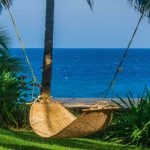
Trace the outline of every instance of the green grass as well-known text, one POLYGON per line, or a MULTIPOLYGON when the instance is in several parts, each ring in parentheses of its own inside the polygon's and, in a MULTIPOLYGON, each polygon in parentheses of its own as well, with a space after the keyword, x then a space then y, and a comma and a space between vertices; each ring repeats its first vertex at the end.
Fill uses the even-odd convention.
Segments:
POLYGON ((150 149, 134 147, 135 146, 121 145, 112 143, 102 142, 99 140, 95 140, 83 138, 77 139, 44 139, 39 137, 33 133, 32 132, 22 131, 17 131, 0 129, 0 150, 10 150, 8 149, 15 150, 82 150, 80 149, 85 150, 150 150, 150 149))

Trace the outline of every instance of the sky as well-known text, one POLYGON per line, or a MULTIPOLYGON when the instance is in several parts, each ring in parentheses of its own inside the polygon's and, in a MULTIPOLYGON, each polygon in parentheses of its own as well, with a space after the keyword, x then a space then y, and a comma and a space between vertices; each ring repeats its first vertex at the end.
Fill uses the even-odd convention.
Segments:
MULTIPOLYGON (((85 0, 55 0, 55 9, 54 32, 54 48, 125 48, 127 45, 131 36, 140 16, 140 14, 128 5, 127 0, 94 0, 95 2, 93 12, 90 9, 85 0)), ((45 11, 46 0, 15 0, 11 9, 14 15, 17 26, 18 26, 21 37, 26 48, 43 48, 44 44, 45 17, 45 11)), ((150 25, 147 18, 144 18, 140 26, 137 34, 132 44, 132 48, 150 48, 150 25)), ((8 12, 5 9, 0 17, 1 17, 1 25, 4 29, 8 31, 9 35, 11 38, 12 43, 11 47, 15 48, 19 48, 20 46, 15 34, 12 24, 10 20, 8 12)))

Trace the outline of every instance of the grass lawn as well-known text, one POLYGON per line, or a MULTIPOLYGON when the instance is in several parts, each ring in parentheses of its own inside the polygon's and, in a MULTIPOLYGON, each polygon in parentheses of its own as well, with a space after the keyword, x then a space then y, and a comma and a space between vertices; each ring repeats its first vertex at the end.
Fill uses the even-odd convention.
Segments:
POLYGON ((15 150, 82 150, 80 149, 87 150, 150 150, 150 149, 139 148, 137 147, 125 145, 121 145, 110 143, 104 142, 98 141, 100 140, 95 140, 83 138, 77 139, 44 139, 39 137, 33 133, 31 132, 21 131, 17 131, 0 129, 0 150, 10 150, 8 149, 15 150))

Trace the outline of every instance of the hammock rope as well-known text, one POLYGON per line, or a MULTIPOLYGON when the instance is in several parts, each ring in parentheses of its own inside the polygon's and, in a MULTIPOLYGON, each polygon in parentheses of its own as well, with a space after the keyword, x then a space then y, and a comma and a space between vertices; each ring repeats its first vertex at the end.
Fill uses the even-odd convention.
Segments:
POLYGON ((22 51, 25 57, 27 63, 29 67, 30 71, 32 75, 33 80, 32 91, 32 100, 34 97, 35 84, 39 85, 41 87, 38 88, 40 92, 40 88, 42 88, 38 81, 36 76, 32 67, 26 51, 25 48, 25 47, 21 39, 21 37, 19 33, 19 31, 15 22, 15 20, 13 16, 13 14, 10 9, 10 7, 8 1, 9 0, 5 0, 7 7, 10 17, 12 23, 17 37, 19 41, 22 51))
POLYGON ((108 85, 108 89, 107 89, 105 94, 104 99, 108 96, 110 90, 113 89, 115 83, 117 78, 117 76, 121 70, 122 65, 127 55, 132 42, 135 36, 139 26, 141 22, 144 15, 144 13, 142 13, 140 17, 137 25, 130 40, 126 49, 120 62, 117 68, 112 80, 109 86, 108 85))
POLYGON ((136 34, 140 24, 144 16, 146 16, 144 12, 145 8, 146 10, 147 8, 150 4, 150 1, 148 1, 146 5, 144 5, 146 6, 140 9, 142 10, 139 10, 136 6, 136 8, 141 14, 139 20, 135 29, 130 40, 126 49, 120 62, 117 68, 113 78, 112 81, 111 81, 109 86, 108 87, 104 96, 104 100, 108 95, 110 90, 113 89, 114 85, 116 81, 117 76, 120 71, 121 70, 123 70, 121 68, 124 61, 127 55, 132 42, 136 34))

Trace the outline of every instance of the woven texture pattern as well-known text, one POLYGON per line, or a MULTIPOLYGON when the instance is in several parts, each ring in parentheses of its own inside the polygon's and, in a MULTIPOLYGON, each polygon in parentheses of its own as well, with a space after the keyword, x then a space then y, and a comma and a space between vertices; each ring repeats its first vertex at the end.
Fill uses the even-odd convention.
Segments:
POLYGON ((31 107, 30 112, 30 122, 31 126, 36 133, 40 136, 46 138, 72 138, 84 136, 91 134, 99 130, 101 130, 105 128, 111 122, 112 118, 112 110, 91 111, 85 112, 78 118, 77 118, 73 115, 65 108, 60 104, 56 102, 50 101, 44 101, 42 102, 34 102, 31 107))
POLYGON ((45 137, 49 137, 53 136, 59 132, 67 126, 73 121, 77 118, 74 116, 66 109, 61 105, 59 103, 53 102, 36 102, 34 103, 33 103, 31 108, 30 111, 30 122, 31 126, 36 133, 41 136, 47 138, 45 137))

